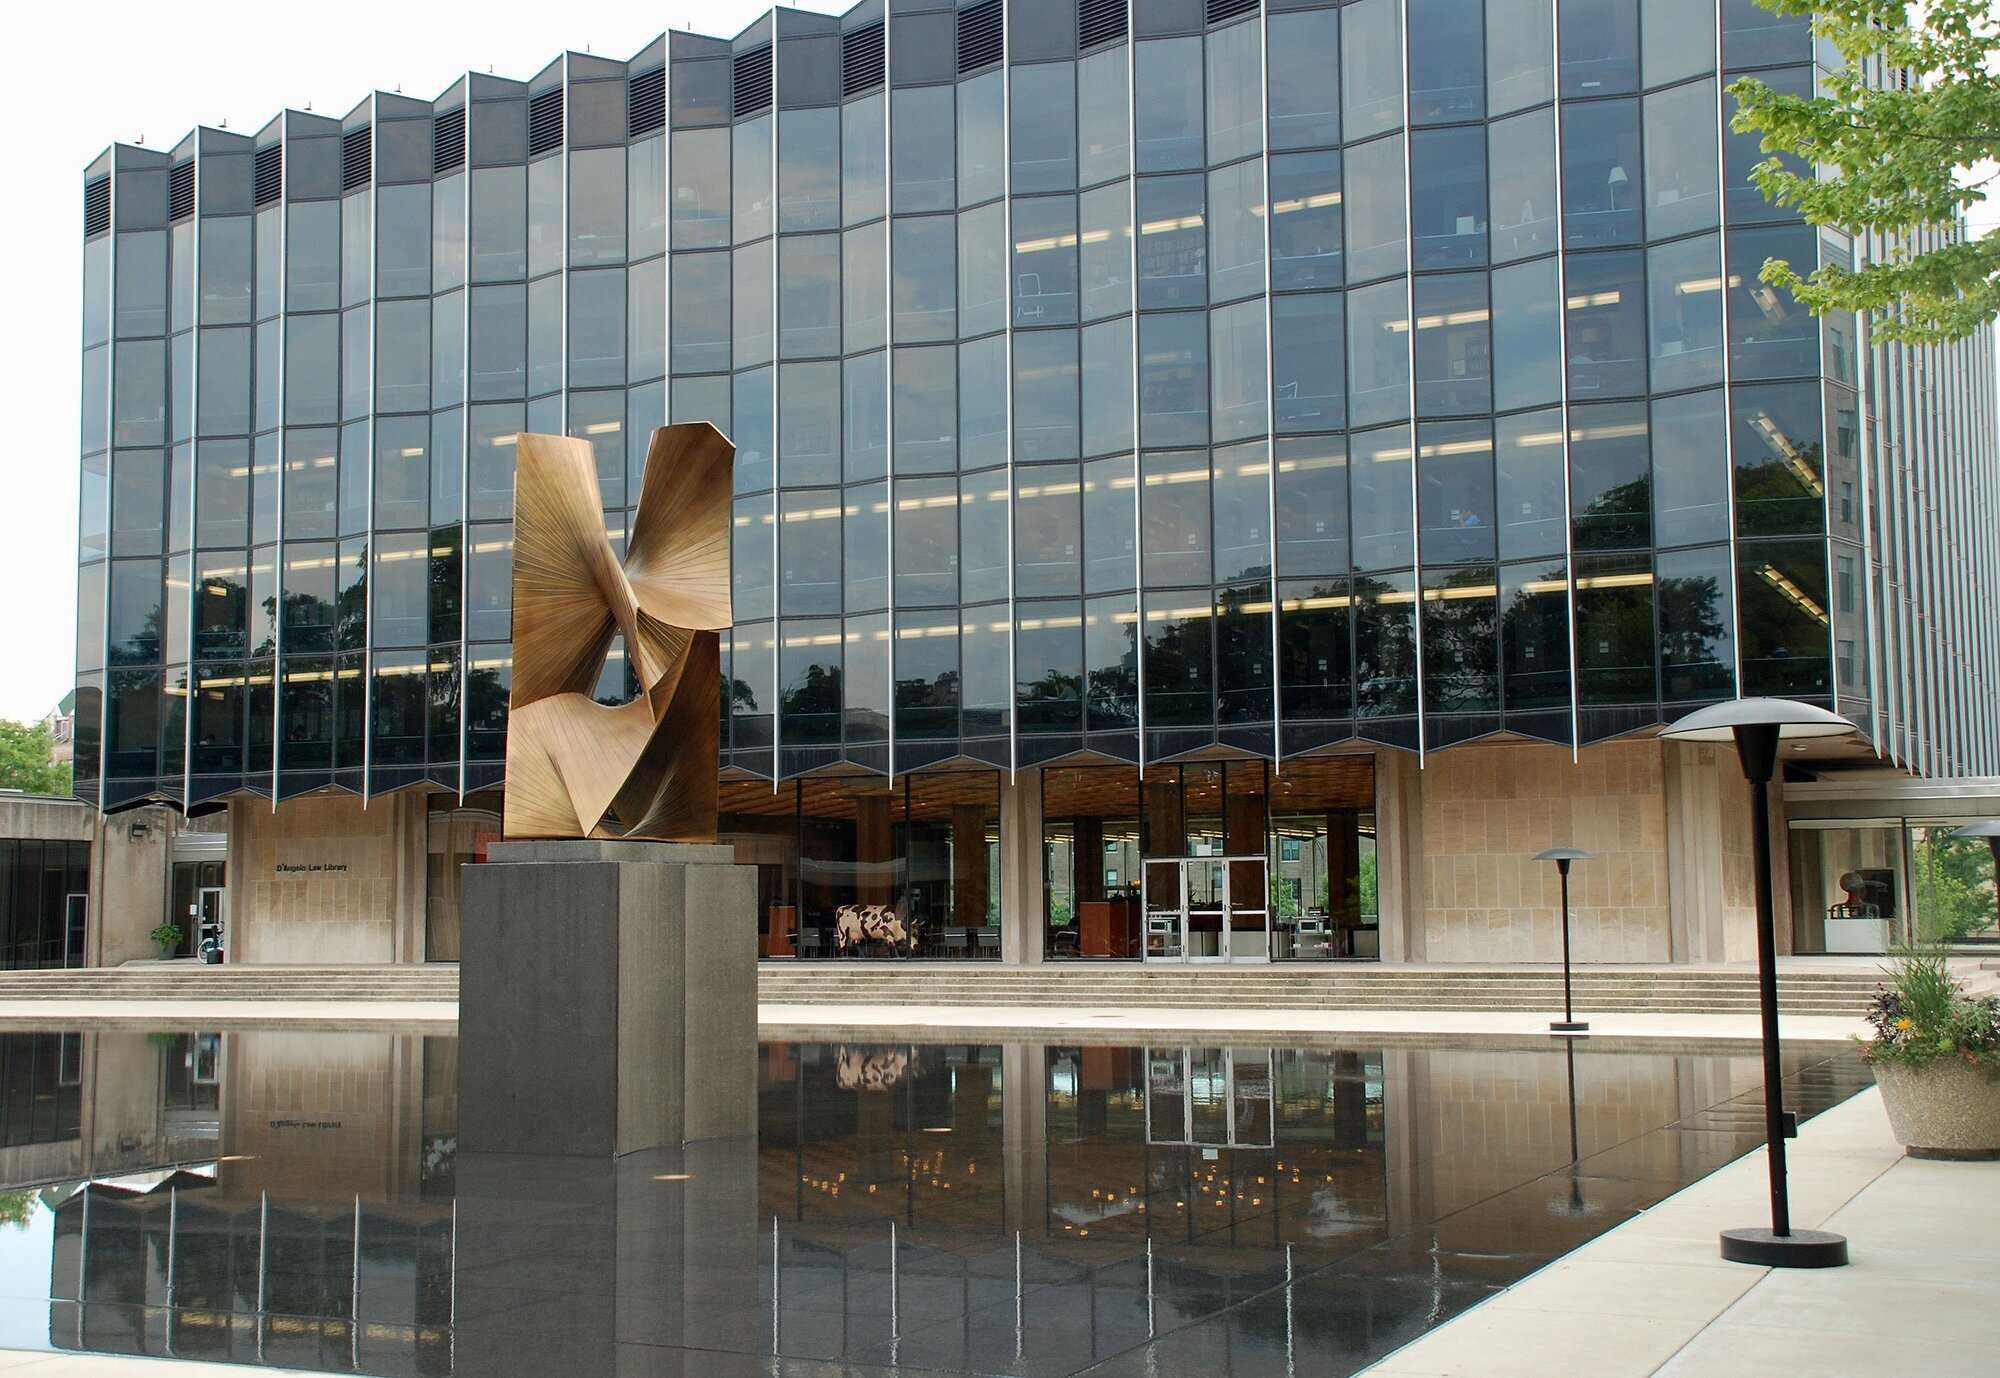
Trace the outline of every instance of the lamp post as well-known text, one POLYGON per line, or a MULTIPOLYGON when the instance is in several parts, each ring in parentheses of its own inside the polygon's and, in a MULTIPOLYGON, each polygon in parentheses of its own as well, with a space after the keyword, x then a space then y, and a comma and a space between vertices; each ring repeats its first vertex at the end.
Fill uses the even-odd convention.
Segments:
POLYGON ((1561 920, 1564 994, 1564 1017, 1562 1021, 1551 1021, 1551 1033, 1568 1034, 1588 1033, 1588 1022, 1575 1021, 1572 1004, 1570 920, 1568 896, 1568 878, 1572 862, 1591 859, 1592 854, 1576 848, 1555 847, 1536 854, 1535 861, 1553 861, 1558 869, 1561 900, 1561 920))
POLYGON ((1769 784, 1774 774, 1780 739, 1845 736, 1854 732, 1853 724, 1824 709, 1790 700, 1753 698, 1725 702, 1688 714, 1667 727, 1661 735, 1667 739, 1700 742, 1734 742, 1743 772, 1751 787, 1759 997, 1771 1213, 1771 1228, 1731 1229, 1721 1233, 1721 1256, 1726 1260, 1771 1267, 1832 1267, 1848 1263, 1847 1239, 1835 1233, 1790 1228, 1784 1140, 1796 1130, 1782 1103, 1769 816, 1769 784))

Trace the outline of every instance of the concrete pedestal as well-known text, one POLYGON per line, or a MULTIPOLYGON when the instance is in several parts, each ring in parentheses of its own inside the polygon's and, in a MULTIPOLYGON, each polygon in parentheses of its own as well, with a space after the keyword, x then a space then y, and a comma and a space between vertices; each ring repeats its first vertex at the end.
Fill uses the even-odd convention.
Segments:
POLYGON ((756 1132, 756 868, 736 864, 730 846, 616 841, 494 843, 485 863, 463 867, 459 1075, 459 1145, 466 1152, 608 1156, 756 1132))

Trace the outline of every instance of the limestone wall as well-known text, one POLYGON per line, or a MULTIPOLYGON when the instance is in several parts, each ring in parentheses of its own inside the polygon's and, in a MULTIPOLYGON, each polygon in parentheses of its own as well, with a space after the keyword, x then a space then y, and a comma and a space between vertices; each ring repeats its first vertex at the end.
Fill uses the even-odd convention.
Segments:
POLYGON ((1422 822, 1416 892, 1421 904, 1421 949, 1410 954, 1432 962, 1557 961, 1561 956, 1558 878, 1553 864, 1532 861, 1534 854, 1557 845, 1577 846, 1595 855, 1573 867, 1571 879, 1572 944, 1575 960, 1587 962, 1663 962, 1670 958, 1668 861, 1661 743, 1650 740, 1608 743, 1588 748, 1574 764, 1566 747, 1513 744, 1459 747, 1428 757, 1421 772, 1422 822))
POLYGON ((267 801, 236 799, 230 806, 229 961, 268 963, 380 963, 420 961, 425 902, 424 798, 417 794, 401 793, 374 800, 365 810, 352 796, 316 796, 285 801, 274 812, 267 801))
POLYGON ((151 930, 168 917, 172 837, 186 825, 177 812, 163 806, 148 806, 96 819, 92 879, 91 923, 86 945, 90 965, 115 966, 129 961, 155 959, 159 949, 150 936, 151 930))

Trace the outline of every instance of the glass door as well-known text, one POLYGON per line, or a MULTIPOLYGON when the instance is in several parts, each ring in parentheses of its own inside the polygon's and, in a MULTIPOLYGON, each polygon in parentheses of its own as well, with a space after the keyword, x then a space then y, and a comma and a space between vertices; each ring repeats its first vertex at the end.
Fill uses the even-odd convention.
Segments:
POLYGON ((1270 913, 1267 858, 1259 856, 1231 858, 1227 863, 1228 959, 1233 962, 1264 963, 1270 961, 1270 913))
POLYGON ((1142 873, 1142 902, 1145 919, 1144 960, 1179 963, 1185 959, 1185 900, 1182 864, 1178 860, 1146 861, 1142 873))
POLYGON ((1229 959, 1224 937, 1228 928, 1228 896, 1227 863, 1219 858, 1198 857, 1183 860, 1185 883, 1186 959, 1190 962, 1215 962, 1229 959))
POLYGON ((224 948, 224 890, 220 887, 202 887, 198 892, 196 951, 198 955, 213 946, 219 960, 224 948))
POLYGON ((85 945, 88 903, 88 893, 71 893, 66 896, 64 938, 64 966, 69 967, 80 967, 86 964, 85 945))

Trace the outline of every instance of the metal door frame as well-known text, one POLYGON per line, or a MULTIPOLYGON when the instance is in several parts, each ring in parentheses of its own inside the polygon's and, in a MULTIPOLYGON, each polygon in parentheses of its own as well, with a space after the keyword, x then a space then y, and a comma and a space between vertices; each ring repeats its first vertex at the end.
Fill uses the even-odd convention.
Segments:
POLYGON ((87 960, 88 910, 89 895, 87 891, 66 892, 63 916, 63 964, 65 968, 84 965, 87 960), (79 907, 83 910, 80 923, 72 918, 79 907), (73 933, 78 947, 72 944, 73 933))
POLYGON ((1141 858, 1141 917, 1150 929, 1155 913, 1150 892, 1151 866, 1172 865, 1176 868, 1179 927, 1178 955, 1169 957, 1149 956, 1145 943, 1146 934, 1142 934, 1141 962, 1163 965, 1269 964, 1272 960, 1272 910, 1269 900, 1269 856, 1261 853, 1141 858), (1190 867, 1197 864, 1222 866, 1221 907, 1221 938, 1218 956, 1193 956, 1189 945, 1190 867), (1233 865, 1254 862, 1263 870, 1264 882, 1259 892, 1261 903, 1257 909, 1246 907, 1241 912, 1262 914, 1265 937, 1263 958, 1235 958, 1230 951, 1230 936, 1236 907, 1231 898, 1231 877, 1233 865))
POLYGON ((226 957, 227 919, 226 886, 196 886, 195 893, 195 932, 193 936, 194 954, 199 957, 204 936, 203 929, 207 923, 204 908, 205 897, 211 894, 215 895, 215 913, 214 926, 219 946, 226 957))

